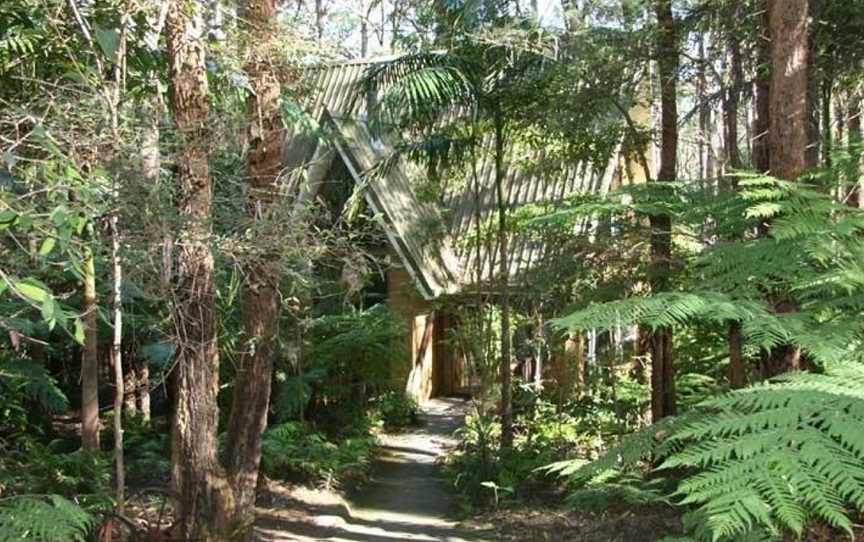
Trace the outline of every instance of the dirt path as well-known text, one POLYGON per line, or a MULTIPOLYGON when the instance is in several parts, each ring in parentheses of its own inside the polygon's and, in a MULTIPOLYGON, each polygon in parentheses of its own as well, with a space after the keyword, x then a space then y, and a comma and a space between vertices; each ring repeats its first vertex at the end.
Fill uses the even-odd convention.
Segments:
POLYGON ((385 542, 408 541, 478 542, 485 540, 480 533, 460 526, 454 519, 455 499, 436 459, 453 442, 451 434, 463 422, 465 403, 457 398, 428 401, 422 409, 423 426, 402 434, 386 435, 382 438, 383 452, 372 469, 370 482, 366 484, 346 502, 333 499, 322 499, 322 495, 309 491, 288 496, 283 510, 275 509, 264 510, 257 531, 260 542, 328 540, 338 542, 385 542), (303 511, 302 515, 296 514, 298 504, 303 511))

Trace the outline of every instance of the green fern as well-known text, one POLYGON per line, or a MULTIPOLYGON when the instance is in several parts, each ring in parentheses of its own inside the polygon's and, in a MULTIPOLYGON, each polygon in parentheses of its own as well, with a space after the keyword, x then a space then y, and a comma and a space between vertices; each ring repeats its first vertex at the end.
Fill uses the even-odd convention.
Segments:
POLYGON ((0 500, 0 542, 18 542, 23 541, 46 542, 85 542, 94 525, 94 518, 77 504, 58 495, 41 496, 16 496, 0 500))
POLYGON ((68 409, 68 400, 51 375, 44 367, 31 361, 23 361, 13 360, 0 362, 0 386, 4 385, 22 391, 42 408, 51 413, 63 412, 68 409))
POLYGON ((795 374, 772 383, 734 392, 702 404, 702 415, 678 428, 670 438, 682 448, 665 459, 660 469, 694 468, 696 472, 681 483, 676 492, 683 504, 697 505, 711 540, 729 539, 762 528, 773 534, 789 531, 801 536, 810 522, 820 521, 852 535, 852 511, 864 511, 864 435, 860 430, 864 422, 864 365, 847 363, 829 366, 825 374, 795 374))

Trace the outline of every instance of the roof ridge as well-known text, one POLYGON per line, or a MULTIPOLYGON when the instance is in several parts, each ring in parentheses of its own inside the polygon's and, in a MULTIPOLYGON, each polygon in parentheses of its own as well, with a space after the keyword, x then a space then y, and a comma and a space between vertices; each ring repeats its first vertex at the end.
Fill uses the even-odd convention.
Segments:
POLYGON ((383 55, 351 59, 334 60, 321 62, 312 63, 309 67, 315 67, 324 68, 346 66, 363 65, 367 65, 394 60, 403 56, 404 56, 404 53, 393 53, 391 54, 383 55))

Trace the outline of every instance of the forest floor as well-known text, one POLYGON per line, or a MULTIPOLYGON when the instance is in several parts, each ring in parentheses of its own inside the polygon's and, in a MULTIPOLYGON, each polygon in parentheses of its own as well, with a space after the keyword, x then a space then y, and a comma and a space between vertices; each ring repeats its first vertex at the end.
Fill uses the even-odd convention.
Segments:
POLYGON ((306 541, 371 542, 422 541, 460 542, 479 542, 497 539, 485 534, 483 529, 460 524, 456 518, 457 510, 456 498, 437 460, 439 456, 456 443, 451 435, 464 421, 466 402, 460 399, 437 399, 425 403, 420 414, 422 425, 402 433, 382 435, 380 439, 382 452, 372 467, 369 481, 358 490, 344 497, 332 491, 280 486, 271 487, 267 506, 259 508, 259 519, 256 526, 257 539, 261 542, 306 541))
POLYGON ((256 538, 258 542, 314 541, 361 542, 433 541, 446 542, 541 541, 594 542, 652 542, 680 531, 680 516, 669 507, 636 507, 613 502, 603 513, 577 512, 563 504, 563 495, 538 496, 537 501, 481 514, 459 523, 457 499, 437 459, 456 443, 452 435, 464 420, 466 403, 459 399, 442 399, 424 403, 421 416, 422 425, 402 433, 381 435, 382 452, 372 467, 370 479, 356 491, 343 495, 336 491, 272 483, 266 496, 259 504, 256 538))

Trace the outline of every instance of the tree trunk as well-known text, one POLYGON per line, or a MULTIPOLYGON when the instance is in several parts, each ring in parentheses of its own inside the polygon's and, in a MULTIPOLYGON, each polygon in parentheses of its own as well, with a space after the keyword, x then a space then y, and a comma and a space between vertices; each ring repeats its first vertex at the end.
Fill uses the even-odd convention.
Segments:
POLYGON ((864 199, 861 195, 862 185, 864 181, 861 177, 862 135, 861 110, 862 101, 860 92, 854 91, 849 98, 847 125, 849 154, 851 158, 847 178, 849 194, 847 198, 849 205, 864 209, 864 199))
POLYGON ((728 335, 729 353, 729 384, 732 389, 736 389, 743 388, 746 383, 746 376, 742 353, 743 347, 742 342, 741 325, 738 321, 729 323, 728 335))
POLYGON ((507 226, 507 203, 503 184, 505 175, 504 166, 504 145, 502 120, 495 118, 495 182, 498 223, 499 273, 501 324, 501 356, 499 369, 501 381, 500 417, 502 426, 501 433, 501 447, 506 450, 512 447, 514 435, 513 430, 512 407, 512 376, 510 366, 511 357, 510 320, 510 305, 509 254, 507 226))
POLYGON ((116 214, 109 219, 112 245, 113 289, 112 295, 113 325, 113 332, 111 352, 112 363, 115 376, 115 393, 113 411, 114 444, 115 464, 115 508, 118 514, 123 514, 125 502, 125 473, 123 447, 123 440, 122 419, 125 394, 122 354, 122 335, 123 331, 122 306, 122 263, 120 257, 120 235, 118 229, 118 219, 116 214))
MULTIPOLYGON (((810 81, 812 48, 810 38, 810 0, 768 0, 768 21, 771 38, 771 52, 772 66, 769 103, 770 111, 769 145, 770 171, 774 177, 791 181, 796 179, 817 161, 816 131, 812 122, 813 88, 810 81)), ((771 377, 784 372, 796 370, 800 367, 800 350, 792 345, 781 345, 769 351, 763 362, 763 377, 771 377)), ((779 312, 797 311, 795 304, 782 296, 774 301, 775 309, 779 312)))
MULTIPOLYGON (((158 85, 158 80, 151 83, 156 92, 155 96, 149 97, 145 102, 140 156, 141 162, 141 174, 147 188, 156 186, 160 183, 161 169, 160 135, 159 122, 164 110, 164 103, 158 85)), ((141 415, 143 421, 148 422, 151 416, 150 407, 150 386, 148 361, 136 356, 135 362, 129 371, 134 373, 131 379, 135 384, 134 390, 125 390, 128 394, 133 391, 131 396, 137 410, 141 415)), ((169 254, 163 254, 163 266, 160 282, 163 293, 170 296, 171 272, 172 267, 169 254)), ((163 223, 157 225, 164 239, 170 239, 169 227, 163 218, 163 223)), ((171 244, 163 241, 163 249, 171 244)))
POLYGON ((145 422, 149 422, 151 417, 150 394, 150 387, 149 368, 147 360, 141 360, 136 368, 137 394, 137 409, 141 416, 141 419, 145 422))
POLYGON ((136 372, 134 368, 134 363, 128 364, 125 372, 122 376, 123 392, 123 409, 126 414, 134 415, 137 411, 138 386, 136 382, 137 376, 136 372))
MULTIPOLYGON (((725 114, 726 134, 726 150, 728 169, 733 170, 741 170, 743 165, 738 144, 739 137, 738 130, 739 110, 740 98, 744 82, 744 75, 742 65, 742 57, 739 36, 734 32, 730 32, 728 39, 728 46, 731 78, 730 85, 727 91, 725 114)), ((735 21, 740 15, 740 2, 734 2, 731 8, 730 18, 735 21)), ((737 184, 733 177, 729 180, 728 184, 733 187, 737 184)))
MULTIPOLYGON (((228 475, 235 495, 235 515, 238 522, 251 526, 261 454, 261 438, 266 426, 270 395, 274 353, 281 311, 281 301, 279 289, 280 274, 278 255, 259 254, 250 265, 243 294, 244 333, 247 344, 240 358, 228 428, 226 455, 228 475)), ((250 218, 261 223, 266 244, 277 242, 279 237, 278 220, 267 215, 277 190, 277 182, 282 165, 281 154, 284 137, 281 114, 281 88, 273 57, 278 51, 277 6, 275 0, 247 0, 245 13, 254 46, 249 64, 246 68, 252 91, 248 99, 248 117, 249 121, 247 165, 250 218)))
POLYGON ((813 99, 810 84, 811 49, 810 44, 810 0, 768 0, 768 17, 771 36, 771 53, 772 65, 770 93, 770 169, 773 176, 787 180, 795 180, 808 168, 816 164, 815 137, 811 117, 813 99))
POLYGON ((210 247, 212 190, 208 161, 207 125, 209 109, 203 26, 197 3, 175 0, 170 6, 166 25, 171 99, 179 142, 177 159, 176 193, 178 213, 182 221, 182 228, 177 237, 173 316, 177 345, 175 372, 175 410, 172 427, 172 475, 177 504, 178 536, 183 539, 210 541, 225 539, 229 530, 228 519, 233 509, 233 496, 217 460, 217 443, 219 364, 215 302, 214 262, 210 247))
POLYGON ((324 27, 324 13, 323 0, 315 0, 315 15, 316 35, 318 44, 321 45, 323 41, 324 27))
MULTIPOLYGON (((657 0, 655 5, 658 24, 658 69, 661 82, 661 146, 660 167, 657 178, 659 183, 675 181, 677 174, 678 122, 677 99, 677 87, 679 63, 677 30, 670 0, 657 0)), ((651 332, 650 343, 652 370, 652 417, 655 422, 667 416, 676 415, 676 402, 672 353, 672 328, 662 327, 651 332)), ((667 215, 650 215, 651 237, 651 284, 653 292, 661 292, 667 289, 670 271, 672 243, 671 234, 671 218, 667 215)))
POLYGON ((360 20, 360 58, 366 58, 368 54, 369 34, 369 19, 373 3, 369 0, 362 0, 360 3, 360 11, 361 15, 360 20))
POLYGON ((706 64, 708 60, 706 56, 705 45, 705 36, 700 34, 699 41, 699 65, 697 73, 696 86, 697 97, 699 105, 699 141, 698 145, 700 180, 707 186, 707 180, 713 176, 713 172, 709 175, 709 155, 711 151, 710 139, 711 137, 710 125, 711 119, 711 108, 707 98, 707 90, 708 86, 707 81, 706 64))
POLYGON ((770 123, 771 57, 767 4, 767 0, 762 0, 758 3, 762 9, 762 23, 757 38, 758 65, 755 86, 755 112, 753 150, 753 166, 759 173, 767 173, 770 169, 770 147, 769 143, 770 123))
POLYGON ((821 83, 822 135, 823 163, 827 169, 832 168, 833 158, 833 145, 832 128, 833 116, 831 112, 832 108, 833 94, 833 79, 829 73, 823 73, 821 83))
POLYGON ((93 247, 93 226, 91 222, 87 227, 89 237, 84 246, 83 278, 84 284, 84 314, 83 318, 85 330, 81 366, 82 393, 81 408, 81 425, 82 447, 87 450, 98 450, 100 446, 98 379, 99 368, 98 357, 98 327, 95 258, 93 247))

